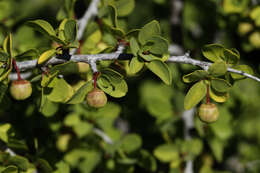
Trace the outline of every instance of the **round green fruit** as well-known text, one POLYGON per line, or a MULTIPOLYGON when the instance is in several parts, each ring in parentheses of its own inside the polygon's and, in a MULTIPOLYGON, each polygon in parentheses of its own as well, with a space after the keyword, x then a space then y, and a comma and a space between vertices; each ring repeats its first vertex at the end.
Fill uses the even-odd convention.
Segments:
POLYGON ((32 87, 30 82, 26 80, 16 80, 12 82, 10 89, 10 93, 14 99, 18 100, 22 100, 26 99, 31 96, 32 91, 32 87))
POLYGON ((219 112, 217 107, 214 103, 211 103, 207 104, 201 104, 199 108, 199 113, 198 113, 200 120, 206 123, 210 123, 214 122, 218 119, 219 115, 219 112))
POLYGON ((97 88, 94 88, 94 89, 90 91, 87 95, 87 99, 86 97, 87 103, 88 105, 95 108, 100 108, 105 106, 107 102, 107 98, 104 92, 101 90, 97 88))
POLYGON ((77 63, 78 68, 78 72, 81 73, 85 73, 89 71, 90 67, 88 63, 80 62, 77 63))
POLYGON ((259 48, 260 48, 260 32, 253 32, 249 37, 249 41, 254 47, 259 48))
POLYGON ((252 29, 253 31, 253 25, 249 23, 245 22, 241 22, 243 23, 239 23, 238 27, 238 31, 241 36, 245 35, 251 31, 252 29))

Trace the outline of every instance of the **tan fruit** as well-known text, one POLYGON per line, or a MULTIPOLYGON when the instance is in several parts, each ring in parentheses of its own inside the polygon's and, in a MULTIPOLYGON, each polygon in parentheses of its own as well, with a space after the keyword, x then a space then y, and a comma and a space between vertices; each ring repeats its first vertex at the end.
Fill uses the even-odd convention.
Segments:
POLYGON ((87 94, 87 99, 86 97, 87 103, 88 105, 95 108, 100 108, 105 106, 107 102, 107 98, 104 92, 101 90, 97 88, 95 88, 87 94))
POLYGON ((210 123, 214 122, 218 119, 219 115, 219 112, 217 107, 214 103, 210 103, 208 104, 202 104, 200 105, 198 114, 201 121, 208 123, 210 123))
POLYGON ((16 80, 12 82, 10 89, 10 93, 14 99, 19 100, 23 100, 31 96, 32 91, 32 87, 30 82, 26 80, 16 80))

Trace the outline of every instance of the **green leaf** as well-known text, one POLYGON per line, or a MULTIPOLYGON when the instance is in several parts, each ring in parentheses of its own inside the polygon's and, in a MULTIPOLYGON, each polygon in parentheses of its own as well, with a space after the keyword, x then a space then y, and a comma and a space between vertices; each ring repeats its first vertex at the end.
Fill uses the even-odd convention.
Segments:
POLYGON ((68 20, 65 24, 64 32, 65 40, 70 43, 74 42, 76 40, 77 34, 77 25, 76 21, 71 19, 72 20, 68 20))
POLYGON ((171 144, 162 144, 164 145, 160 145, 157 147, 156 148, 153 153, 154 153, 155 157, 159 159, 160 161, 164 162, 168 162, 175 161, 179 160, 179 156, 178 149, 175 145, 171 144))
POLYGON ((91 90, 92 90, 93 86, 91 81, 87 82, 83 85, 76 91, 75 91, 73 96, 67 101, 67 104, 76 104, 80 103, 84 101, 88 92, 91 90))
POLYGON ((137 57, 133 57, 130 61, 129 69, 129 73, 133 74, 137 73, 143 68, 144 64, 145 63, 138 59, 140 58, 137 57))
POLYGON ((38 60, 38 64, 42 64, 50 59, 56 54, 56 50, 54 49, 50 49, 46 51, 41 54, 38 60))
POLYGON ((210 147, 213 152, 214 155, 218 162, 221 162, 223 158, 224 144, 224 142, 217 138, 214 138, 210 140, 209 143, 210 147))
POLYGON ((229 94, 227 93, 221 93, 216 91, 210 87, 210 92, 209 90, 210 98, 211 98, 215 101, 221 103, 227 101, 228 97, 229 99, 229 94))
POLYGON ((157 56, 153 54, 149 53, 151 54, 146 54, 140 50, 138 53, 139 56, 146 61, 151 61, 158 60, 162 61, 163 59, 163 57, 159 56, 157 56))
POLYGON ((77 63, 69 61, 70 62, 66 62, 62 64, 56 65, 49 70, 51 71, 49 72, 54 73, 58 71, 59 74, 65 75, 74 74, 78 74, 79 72, 79 68, 77 64, 77 63))
POLYGON ((111 69, 107 68, 108 69, 103 69, 101 72, 101 76, 98 78, 97 83, 100 88, 101 89, 105 92, 113 97, 121 97, 125 96, 128 90, 128 88, 127 84, 123 78, 123 76, 119 73, 111 69))
POLYGON ((110 4, 104 7, 99 10, 99 17, 103 19, 104 24, 107 26, 109 26, 113 28, 117 28, 118 25, 117 20, 117 12, 116 7, 112 4, 110 4))
POLYGON ((146 101, 146 108, 148 112, 158 120, 162 120, 160 121, 166 120, 172 117, 174 113, 173 114, 173 109, 172 104, 169 100, 165 99, 152 98, 146 101), (160 105, 162 106, 157 106, 160 105))
POLYGON ((2 172, 3 173, 19 173, 18 170, 19 169, 15 166, 9 166, 5 168, 2 172))
POLYGON ((126 157, 121 157, 123 158, 118 158, 117 161, 119 164, 128 165, 132 165, 137 163, 137 159, 130 158, 126 157))
POLYGON ((144 26, 140 31, 138 35, 138 39, 141 44, 144 45, 152 36, 156 36, 161 34, 160 27, 159 23, 155 20, 152 21, 144 26))
POLYGON ((236 65, 239 61, 240 57, 240 53, 235 49, 233 48, 231 49, 224 49, 224 56, 227 64, 236 65))
POLYGON ((50 37, 51 36, 56 36, 56 32, 55 31, 51 25, 51 24, 44 20, 33 20, 35 21, 30 21, 29 20, 28 25, 34 28, 43 34, 50 37))
POLYGON ((43 89, 42 88, 42 92, 41 103, 39 108, 39 112, 41 112, 44 116, 49 117, 53 116, 58 110, 59 106, 58 104, 53 102, 48 99, 47 100, 47 95, 45 95, 43 91, 45 90, 43 89))
POLYGON ((155 158, 147 151, 142 149, 139 153, 140 157, 139 155, 137 164, 141 167, 146 169, 152 172, 155 172, 157 168, 157 164, 155 158))
POLYGON ((202 49, 202 54, 208 59, 213 62, 222 61, 223 61, 224 57, 224 47, 222 45, 216 44, 207 44, 209 45, 205 45, 202 49))
POLYGON ((65 25, 68 20, 67 18, 64 18, 60 24, 58 30, 58 38, 61 40, 65 42, 65 34, 64 36, 65 25))
POLYGON ((211 65, 208 70, 209 74, 210 74, 216 77, 225 75, 227 71, 227 64, 223 61, 218 61, 220 62, 216 62, 211 65))
POLYGON ((36 159, 38 160, 34 163, 36 164, 38 169, 37 170, 42 173, 49 173, 53 171, 51 166, 50 165, 46 160, 42 159, 36 159))
POLYGON ((168 53, 168 41, 162 37, 160 36, 153 36, 149 38, 148 42, 152 42, 152 45, 150 50, 148 51, 154 54, 158 54, 159 55, 163 54, 168 53))
POLYGON ((0 62, 5 62, 9 59, 9 55, 5 52, 4 51, 0 51, 0 62))
POLYGON ((91 132, 92 132, 93 124, 91 124, 87 122, 79 121, 81 122, 77 123, 77 125, 73 126, 73 130, 79 138, 81 138, 85 136, 91 132))
POLYGON ((69 164, 63 161, 60 161, 56 164, 57 170, 52 173, 70 173, 70 168, 69 164))
POLYGON ((3 124, 0 124, 0 139, 5 142, 8 143, 8 132, 11 128, 11 124, 7 123, 3 124))
MULTIPOLYGON (((246 65, 238 65, 234 67, 231 68, 233 68, 240 71, 253 75, 254 74, 253 70, 250 66, 246 65)), ((245 76, 234 73, 231 73, 231 77, 236 80, 241 79, 247 78, 245 76)))
POLYGON ((209 76, 208 72, 204 70, 197 70, 189 74, 183 76, 183 81, 187 83, 189 83, 199 81, 199 80, 208 78, 209 76))
POLYGON ((249 0, 224 0, 223 5, 224 12, 229 13, 241 13, 246 10, 247 6, 248 8, 249 0))
POLYGON ((77 125, 81 120, 79 115, 75 113, 70 113, 72 114, 67 115, 64 120, 64 124, 67 126, 72 127, 77 125))
POLYGON ((154 60, 154 61, 149 62, 151 63, 146 63, 147 68, 159 77, 165 84, 170 85, 171 85, 172 81, 172 75, 170 70, 168 66, 168 65, 163 62, 158 60, 154 60))
POLYGON ((78 169, 81 171, 79 172, 86 173, 90 173, 94 172, 95 169, 102 160, 101 158, 101 154, 97 151, 93 150, 89 151, 88 150, 86 156, 85 154, 85 159, 78 164, 78 169))
POLYGON ((218 138, 224 141, 228 141, 228 139, 233 135, 235 131, 233 130, 234 126, 230 124, 232 124, 232 114, 230 114, 229 110, 221 107, 219 110, 221 116, 219 116, 218 121, 215 122, 217 123, 213 123, 210 127, 217 138, 218 138))
POLYGON ((58 73, 58 71, 55 71, 48 74, 49 75, 46 74, 42 76, 41 85, 43 87, 47 87, 52 80, 56 78, 54 77, 57 77, 58 73))
POLYGON ((98 126, 102 129, 106 130, 105 131, 110 129, 114 127, 113 126, 117 117, 118 117, 121 111, 121 107, 115 103, 109 102, 104 107, 99 109, 98 112, 95 112, 96 122, 98 126))
POLYGON ((258 6, 256 6, 252 11, 251 9, 250 16, 255 22, 256 26, 258 26, 259 28, 260 24, 260 7, 258 6))
POLYGON ((35 59, 39 57, 39 51, 36 49, 30 49, 26 51, 19 54, 15 56, 16 59, 29 60, 35 59))
POLYGON ((136 134, 127 134, 123 139, 121 145, 122 149, 128 153, 131 153, 135 151, 140 148, 142 144, 142 140, 140 136, 136 134))
POLYGON ((6 83, 0 82, 0 103, 1 103, 5 95, 8 88, 8 85, 4 84, 6 83))
POLYGON ((56 78, 52 80, 49 85, 48 84, 49 90, 48 88, 44 88, 44 94, 46 94, 48 99, 51 101, 56 102, 65 102, 69 99, 70 99, 73 94, 73 90, 69 84, 63 79, 56 78))
POLYGON ((135 56, 137 56, 137 54, 140 49, 139 45, 135 38, 133 36, 130 40, 130 45, 131 53, 135 56))
POLYGON ((225 93, 223 92, 228 92, 232 86, 232 85, 227 82, 226 80, 222 79, 214 78, 216 79, 212 79, 211 82, 211 84, 212 88, 218 92, 225 93))
POLYGON ((197 138, 193 138, 193 139, 185 141, 182 143, 181 144, 182 153, 187 153, 187 157, 185 158, 189 158, 193 159, 202 152, 203 148, 203 143, 201 139, 197 138))
POLYGON ((196 83, 195 83, 189 90, 187 94, 184 99, 184 107, 186 110, 190 109, 199 103, 205 96, 207 91, 207 87, 205 83, 203 82, 205 81, 201 81, 196 83))
POLYGON ((20 156, 16 155, 16 156, 9 157, 8 162, 10 165, 14 165, 16 166, 21 170, 26 171, 28 168, 30 163, 29 162, 27 158, 20 156))
POLYGON ((119 0, 121 1, 116 1, 115 4, 116 10, 117 8, 118 16, 123 17, 128 15, 134 10, 135 4, 135 0, 119 0))
POLYGON ((13 45, 12 40, 12 34, 9 34, 4 40, 3 47, 4 51, 9 54, 10 57, 12 57, 12 49, 13 45))

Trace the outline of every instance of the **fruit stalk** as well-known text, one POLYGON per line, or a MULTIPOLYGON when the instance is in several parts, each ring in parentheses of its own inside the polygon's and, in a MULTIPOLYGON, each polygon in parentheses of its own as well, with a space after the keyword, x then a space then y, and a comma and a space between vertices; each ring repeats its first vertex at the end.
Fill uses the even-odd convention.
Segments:
POLYGON ((18 68, 15 58, 14 60, 13 58, 12 63, 17 73, 17 76, 18 80, 22 80, 20 72, 20 69, 18 68))
POLYGON ((93 76, 94 86, 94 88, 96 88, 97 78, 99 74, 99 72, 95 72, 93 76))
POLYGON ((207 85, 207 91, 206 100, 206 104, 210 104, 210 100, 209 89, 209 85, 207 85))

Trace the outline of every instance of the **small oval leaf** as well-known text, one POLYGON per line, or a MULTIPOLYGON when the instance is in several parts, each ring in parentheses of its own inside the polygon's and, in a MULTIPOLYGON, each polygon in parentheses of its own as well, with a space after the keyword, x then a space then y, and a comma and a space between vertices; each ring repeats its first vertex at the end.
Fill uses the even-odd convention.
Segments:
MULTIPOLYGON (((239 70, 246 73, 253 75, 254 74, 253 70, 250 66, 246 65, 237 65, 239 66, 231 67, 237 70, 239 70)), ((247 78, 245 76, 234 73, 231 73, 231 77, 236 80, 247 78)))
POLYGON ((199 103, 205 96, 207 91, 207 87, 205 83, 203 82, 205 81, 201 81, 196 83, 195 83, 189 90, 187 94, 184 99, 184 107, 186 110, 190 109, 199 103))
POLYGON ((155 61, 152 61, 148 63, 146 63, 146 65, 150 71, 151 71, 159 77, 165 84, 170 85, 171 85, 172 81, 172 75, 170 70, 168 66, 168 65, 163 62, 158 60, 153 60, 155 61))
POLYGON ((29 20, 28 25, 34 28, 43 34, 49 36, 56 36, 56 32, 55 31, 51 25, 51 24, 44 20, 33 20, 35 21, 30 21, 29 20))
POLYGON ((227 70, 227 64, 223 61, 218 61, 220 62, 216 62, 211 65, 208 70, 209 74, 213 75, 215 77, 222 76, 226 74, 227 70))
POLYGON ((202 54, 208 59, 213 62, 222 61, 224 58, 224 53, 223 55, 224 47, 222 45, 216 44, 207 44, 209 45, 205 45, 202 49, 202 54))
POLYGON ((209 75, 207 71, 203 70, 197 70, 189 74, 183 76, 183 81, 187 83, 195 82, 200 80, 203 79, 207 78, 209 75))
POLYGON ((213 88, 218 92, 222 92, 220 93, 226 92, 230 91, 228 90, 233 86, 226 81, 227 80, 221 79, 216 78, 211 80, 211 84, 212 88, 213 88))
POLYGON ((118 16, 122 17, 125 16, 129 15, 134 9, 135 5, 135 0, 122 0, 118 1, 115 1, 115 6, 117 10, 118 14, 118 16))
POLYGON ((138 35, 138 39, 141 44, 144 45, 152 36, 159 35, 161 34, 160 27, 159 23, 155 20, 152 21, 144 26, 140 31, 138 35))
POLYGON ((12 45, 13 47, 12 38, 12 34, 9 34, 4 40, 3 47, 4 51, 9 54, 10 57, 12 57, 12 45))
POLYGON ((142 61, 137 58, 139 57, 133 57, 130 62, 129 68, 129 72, 132 74, 134 74, 138 72, 143 68, 144 64, 144 62, 142 62, 142 61))
POLYGON ((38 60, 38 64, 41 64, 47 61, 51 58, 52 58, 52 57, 56 52, 56 50, 54 49, 50 49, 46 51, 41 54, 38 60))
POLYGON ((137 56, 137 54, 140 49, 139 45, 135 38, 133 36, 130 40, 130 45, 131 53, 135 56, 137 56))
POLYGON ((210 94, 210 98, 211 98, 215 101, 221 103, 225 102, 229 98, 229 94, 227 92, 225 93, 220 93, 216 91, 210 87, 209 94, 210 94))
POLYGON ((225 49, 224 52, 225 59, 227 64, 231 64, 234 65, 238 63, 240 58, 240 54, 239 53, 236 49, 232 48, 233 49, 225 49))

